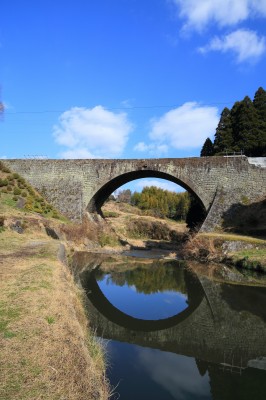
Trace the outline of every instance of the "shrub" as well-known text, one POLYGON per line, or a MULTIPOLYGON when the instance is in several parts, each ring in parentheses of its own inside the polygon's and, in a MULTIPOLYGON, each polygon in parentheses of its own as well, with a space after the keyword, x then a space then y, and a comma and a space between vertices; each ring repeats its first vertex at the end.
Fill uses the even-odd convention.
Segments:
POLYGON ((17 178, 17 179, 19 183, 25 186, 26 186, 26 182, 25 179, 20 176, 17 178))
POLYGON ((31 196, 34 196, 35 194, 34 190, 29 186, 27 186, 28 191, 31 196))
POLYGON ((27 197, 27 192, 26 191, 22 191, 21 194, 22 197, 27 197))
POLYGON ((8 185, 7 188, 8 193, 9 192, 13 191, 13 189, 11 185, 8 185))
POLYGON ((19 174, 17 173, 13 173, 12 177, 13 175, 13 179, 18 179, 19 178, 19 174))
POLYGON ((0 170, 7 173, 10 173, 10 171, 8 167, 4 165, 4 164, 1 160, 0 163, 0 170))
POLYGON ((119 217, 119 213, 118 213, 114 211, 109 211, 107 210, 103 212, 103 216, 106 218, 114 218, 119 217))
POLYGON ((5 218, 2 216, 0 216, 0 227, 3 227, 4 225, 5 218))
POLYGON ((0 179, 0 187, 7 186, 8 184, 8 180, 6 179, 0 179))
POLYGON ((55 211, 53 211, 52 216, 52 218, 59 219, 60 219, 60 218, 59 214, 55 211))
POLYGON ((127 228, 128 234, 132 237, 146 237, 157 240, 170 240, 171 236, 171 231, 167 225, 161 222, 155 221, 150 221, 142 219, 131 220, 127 228))
POLYGON ((17 187, 15 187, 13 191, 14 195, 20 195, 21 194, 21 190, 17 187))

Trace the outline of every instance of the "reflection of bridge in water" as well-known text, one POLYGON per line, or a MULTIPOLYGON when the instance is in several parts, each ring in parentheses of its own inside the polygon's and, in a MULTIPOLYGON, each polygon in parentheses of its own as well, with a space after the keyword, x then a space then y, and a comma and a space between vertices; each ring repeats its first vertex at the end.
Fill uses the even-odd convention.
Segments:
POLYGON ((215 363, 226 370, 236 371, 240 372, 247 367, 257 368, 266 371, 266 313, 265 306, 266 292, 265 288, 238 286, 217 283, 204 278, 192 278, 188 273, 186 277, 186 283, 189 291, 188 298, 190 306, 179 315, 164 320, 154 321, 143 321, 129 316, 116 309, 104 296, 100 290, 96 280, 94 272, 89 273, 99 265, 100 261, 94 260, 87 263, 80 275, 81 282, 88 294, 88 300, 87 304, 89 315, 90 325, 97 330, 98 335, 106 338, 153 348, 182 355, 194 357, 198 362, 199 371, 205 370, 210 363, 213 371, 215 363), (260 309, 253 310, 253 304, 261 305, 260 309))

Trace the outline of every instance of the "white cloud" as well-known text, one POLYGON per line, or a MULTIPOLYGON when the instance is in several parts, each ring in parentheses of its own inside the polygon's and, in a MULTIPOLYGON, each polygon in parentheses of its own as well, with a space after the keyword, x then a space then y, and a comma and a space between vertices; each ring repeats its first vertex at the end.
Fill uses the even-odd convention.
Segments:
POLYGON ((217 37, 213 38, 209 44, 199 49, 200 53, 205 53, 210 51, 233 52, 236 56, 239 63, 244 61, 248 61, 255 62, 265 53, 266 49, 266 42, 265 37, 259 37, 256 32, 248 30, 240 29, 221 38, 217 37))
POLYGON ((91 109, 74 107, 62 114, 59 118, 59 123, 53 127, 53 135, 57 143, 68 148, 62 155, 72 157, 105 158, 118 157, 122 152, 127 142, 128 135, 132 129, 131 123, 129 122, 125 113, 116 113, 106 110, 101 106, 97 106, 91 109))
POLYGON ((7 159, 7 156, 3 155, 4 156, 0 156, 0 159, 7 159))
POLYGON ((121 102, 122 107, 125 108, 132 108, 133 106, 133 102, 134 104, 135 99, 131 98, 130 99, 126 99, 121 102))
POLYGON ((161 145, 152 143, 153 144, 146 144, 143 142, 139 142, 134 148, 135 151, 145 152, 149 154, 150 155, 155 155, 160 156, 158 155, 166 154, 168 150, 168 146, 165 144, 161 145))
POLYGON ((86 149, 84 148, 78 148, 71 150, 67 150, 63 152, 60 153, 61 158, 70 159, 84 159, 99 158, 94 155, 86 149))
POLYGON ((266 0, 172 0, 174 4, 178 7, 179 12, 179 16, 185 20, 184 29, 194 29, 200 31, 211 23, 217 24, 221 27, 237 25, 239 23, 253 17, 266 17, 266 0))
POLYGON ((209 382, 209 377, 207 373, 203 378, 199 373, 194 358, 184 356, 152 349, 138 347, 138 356, 140 365, 152 380, 158 385, 162 387, 171 394, 172 398, 183 400, 196 397, 201 398, 209 398, 210 393, 209 382))
POLYGON ((161 118, 152 120, 151 123, 151 129, 149 136, 151 140, 151 144, 146 144, 142 142, 138 144, 135 148, 140 151, 148 150, 153 146, 159 148, 160 146, 163 148, 171 147, 175 149, 190 149, 200 147, 207 137, 213 135, 219 120, 218 110, 216 107, 206 106, 202 106, 195 102, 189 102, 164 114, 161 118))

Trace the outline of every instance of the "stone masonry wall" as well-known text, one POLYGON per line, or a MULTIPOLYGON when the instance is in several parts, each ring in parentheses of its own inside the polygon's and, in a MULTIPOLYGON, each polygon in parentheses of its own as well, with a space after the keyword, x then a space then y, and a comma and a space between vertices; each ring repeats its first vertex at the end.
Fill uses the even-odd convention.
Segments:
POLYGON ((117 188, 128 181, 144 177, 159 177, 167 179, 179 184, 189 190, 200 198, 206 209, 210 211, 205 224, 204 230, 212 230, 221 223, 222 214, 230 208, 232 204, 255 200, 260 197, 265 196, 266 178, 266 168, 250 163, 246 157, 201 157, 203 158, 157 159, 136 160, 132 159, 120 160, 48 160, 35 160, 23 159, 5 160, 5 162, 13 171, 18 173, 28 181, 51 203, 70 218, 79 221, 89 205, 89 211, 96 211, 98 203, 103 203, 104 197, 110 194, 117 188))

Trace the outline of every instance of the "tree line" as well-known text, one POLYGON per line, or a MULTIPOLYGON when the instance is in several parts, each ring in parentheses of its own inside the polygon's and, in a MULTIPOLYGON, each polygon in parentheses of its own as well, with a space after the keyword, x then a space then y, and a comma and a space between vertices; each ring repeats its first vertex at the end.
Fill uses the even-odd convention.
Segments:
POLYGON ((266 92, 261 86, 255 93, 253 101, 247 96, 241 101, 236 101, 231 109, 225 107, 222 112, 216 131, 213 143, 210 138, 207 138, 201 150, 200 156, 207 156, 233 154, 242 154, 253 157, 266 157, 266 92))
POLYGON ((121 191, 117 196, 117 201, 124 202, 128 203, 139 208, 144 211, 148 214, 156 217, 165 218, 170 218, 176 220, 186 220, 187 215, 189 210, 191 201, 190 196, 187 192, 177 193, 166 190, 153 186, 149 187, 144 187, 141 192, 135 192, 133 193, 128 189, 121 191))

